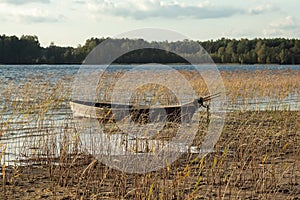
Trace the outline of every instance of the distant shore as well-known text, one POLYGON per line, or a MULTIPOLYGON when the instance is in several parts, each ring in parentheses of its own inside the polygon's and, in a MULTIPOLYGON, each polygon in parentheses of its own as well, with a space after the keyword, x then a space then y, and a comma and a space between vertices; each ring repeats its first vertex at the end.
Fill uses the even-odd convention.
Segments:
MULTIPOLYGON (((204 62, 222 64, 300 64, 300 39, 271 38, 269 39, 262 38, 248 39, 244 38, 239 40, 235 39, 222 38, 217 40, 199 41, 186 40, 173 42, 165 41, 160 42, 156 41, 151 42, 141 39, 129 39, 124 38, 120 39, 109 39, 109 47, 105 47, 105 54, 94 56, 92 63, 112 63, 129 64, 134 63, 138 64, 147 63, 178 64, 186 64, 192 61, 193 63, 204 62), (114 58, 114 54, 118 52, 122 54, 114 58)), ((28 35, 20 37, 2 35, 0 38, 0 63, 5 64, 81 64, 96 47, 106 40, 106 38, 95 38, 87 39, 84 45, 80 45, 77 47, 62 47, 52 44, 46 48, 41 46, 37 36, 32 36, 28 35)))

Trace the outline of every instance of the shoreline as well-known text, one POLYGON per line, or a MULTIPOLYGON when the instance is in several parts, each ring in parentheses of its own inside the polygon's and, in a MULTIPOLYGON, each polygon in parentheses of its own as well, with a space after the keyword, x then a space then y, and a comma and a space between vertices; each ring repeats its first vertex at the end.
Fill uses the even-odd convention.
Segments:
MULTIPOLYGON (((177 198, 218 198, 224 196, 231 199, 249 198, 249 199, 265 197, 272 199, 285 199, 299 196, 300 192, 300 150, 298 142, 300 140, 299 123, 300 111, 258 111, 246 112, 239 111, 232 113, 228 113, 222 133, 214 149, 215 151, 199 158, 196 154, 184 154, 176 161, 165 168, 143 174, 131 174, 116 170, 103 164, 92 156, 79 153, 71 155, 62 152, 61 156, 56 160, 51 158, 42 161, 42 164, 37 164, 25 166, 14 166, 4 167, 5 175, 1 174, 0 189, 0 199, 34 199, 38 198, 49 199, 75 199, 106 198, 125 199, 140 198, 150 196, 154 198, 164 195, 164 199, 177 198), (59 163, 51 163, 54 161, 59 163)), ((198 145, 207 129, 206 124, 200 124, 199 133, 194 142, 198 145)))

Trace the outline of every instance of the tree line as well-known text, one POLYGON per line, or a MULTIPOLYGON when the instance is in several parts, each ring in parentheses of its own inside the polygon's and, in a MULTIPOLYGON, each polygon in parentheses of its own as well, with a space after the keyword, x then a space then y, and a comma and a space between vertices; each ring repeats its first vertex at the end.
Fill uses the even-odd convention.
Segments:
MULTIPOLYGON (((190 61, 204 55, 203 49, 208 53, 215 63, 260 64, 300 64, 300 39, 294 39, 277 38, 267 39, 258 38, 252 39, 234 39, 222 38, 217 40, 199 41, 186 40, 173 42, 166 41, 156 42, 158 41, 149 42, 142 39, 109 39, 116 48, 129 49, 132 47, 147 46, 152 47, 130 52, 113 61, 116 63, 122 63, 126 64, 139 63, 149 63, 153 62, 160 63, 187 63, 187 60, 177 55, 182 55, 190 61), (199 44, 204 48, 201 49, 199 44)), ((91 38, 87 40, 84 45, 79 45, 76 47, 60 47, 52 43, 47 47, 41 47, 37 36, 24 35, 19 38, 15 36, 0 35, 0 64, 81 64, 89 53, 98 45, 108 38, 91 38)))

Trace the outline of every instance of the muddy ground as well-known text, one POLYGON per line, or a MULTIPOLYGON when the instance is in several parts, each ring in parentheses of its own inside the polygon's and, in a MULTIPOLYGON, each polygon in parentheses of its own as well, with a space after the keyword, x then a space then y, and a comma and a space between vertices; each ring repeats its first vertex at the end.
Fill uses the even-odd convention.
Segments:
MULTIPOLYGON (((215 151, 203 157, 199 157, 195 154, 185 154, 170 166, 161 170, 144 174, 130 174, 116 170, 104 165, 91 156, 83 154, 71 155, 63 155, 55 160, 57 164, 53 164, 54 159, 43 160, 39 163, 16 167, 11 166, 7 167, 2 166, 2 175, 0 185, 0 199, 300 199, 300 111, 278 111, 262 112, 256 111, 254 112, 236 112, 228 113, 223 131, 215 147, 215 151)), ((200 144, 201 136, 206 130, 202 124, 199 133, 195 140, 194 144, 200 144)))

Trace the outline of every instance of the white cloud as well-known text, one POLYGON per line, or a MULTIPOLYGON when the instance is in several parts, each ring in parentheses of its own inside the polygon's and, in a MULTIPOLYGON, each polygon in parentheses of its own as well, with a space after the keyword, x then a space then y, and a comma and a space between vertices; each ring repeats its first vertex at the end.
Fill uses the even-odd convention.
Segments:
POLYGON ((263 5, 259 5, 253 8, 251 8, 249 9, 249 13, 254 15, 263 14, 269 12, 275 11, 279 9, 278 8, 273 6, 269 4, 265 4, 263 5))
POLYGON ((294 29, 299 27, 300 25, 299 21, 292 17, 293 16, 288 16, 283 19, 271 22, 270 25, 271 27, 281 29, 294 29))
POLYGON ((270 36, 287 37, 296 36, 294 35, 299 35, 300 29, 300 21, 295 18, 291 16, 288 16, 283 19, 281 19, 274 21, 271 22, 266 29, 263 30, 263 34, 266 36, 270 36))
POLYGON ((49 23, 58 22, 64 19, 65 17, 62 15, 54 16, 52 15, 47 11, 39 9, 29 9, 15 14, 17 18, 21 21, 32 23, 42 23, 47 22, 49 23))
POLYGON ((58 22, 65 19, 64 15, 59 14, 55 15, 55 13, 47 10, 46 8, 36 8, 20 7, 16 7, 12 5, 6 5, 4 6, 0 6, 0 10, 3 22, 18 23, 42 23, 46 22, 47 23, 51 23, 58 22))
POLYGON ((85 4, 85 1, 83 0, 73 0, 73 3, 79 4, 83 5, 81 4, 85 4))
POLYGON ((180 18, 187 17, 200 19, 215 18, 229 17, 245 11, 231 7, 218 7, 206 1, 202 3, 193 4, 189 4, 181 2, 171 1, 173 2, 164 2, 160 0, 140 0, 142 1, 129 0, 117 1, 119 2, 108 0, 89 0, 88 5, 89 9, 97 14, 102 15, 111 15, 126 18, 132 18, 138 20, 142 20, 142 19, 159 17, 160 18, 180 18))
POLYGON ((9 4, 20 5, 32 3, 50 3, 50 0, 1 0, 0 3, 5 3, 9 4))
POLYGON ((262 31, 264 36, 267 37, 284 37, 286 36, 286 32, 282 30, 276 29, 269 28, 265 29, 262 31))

